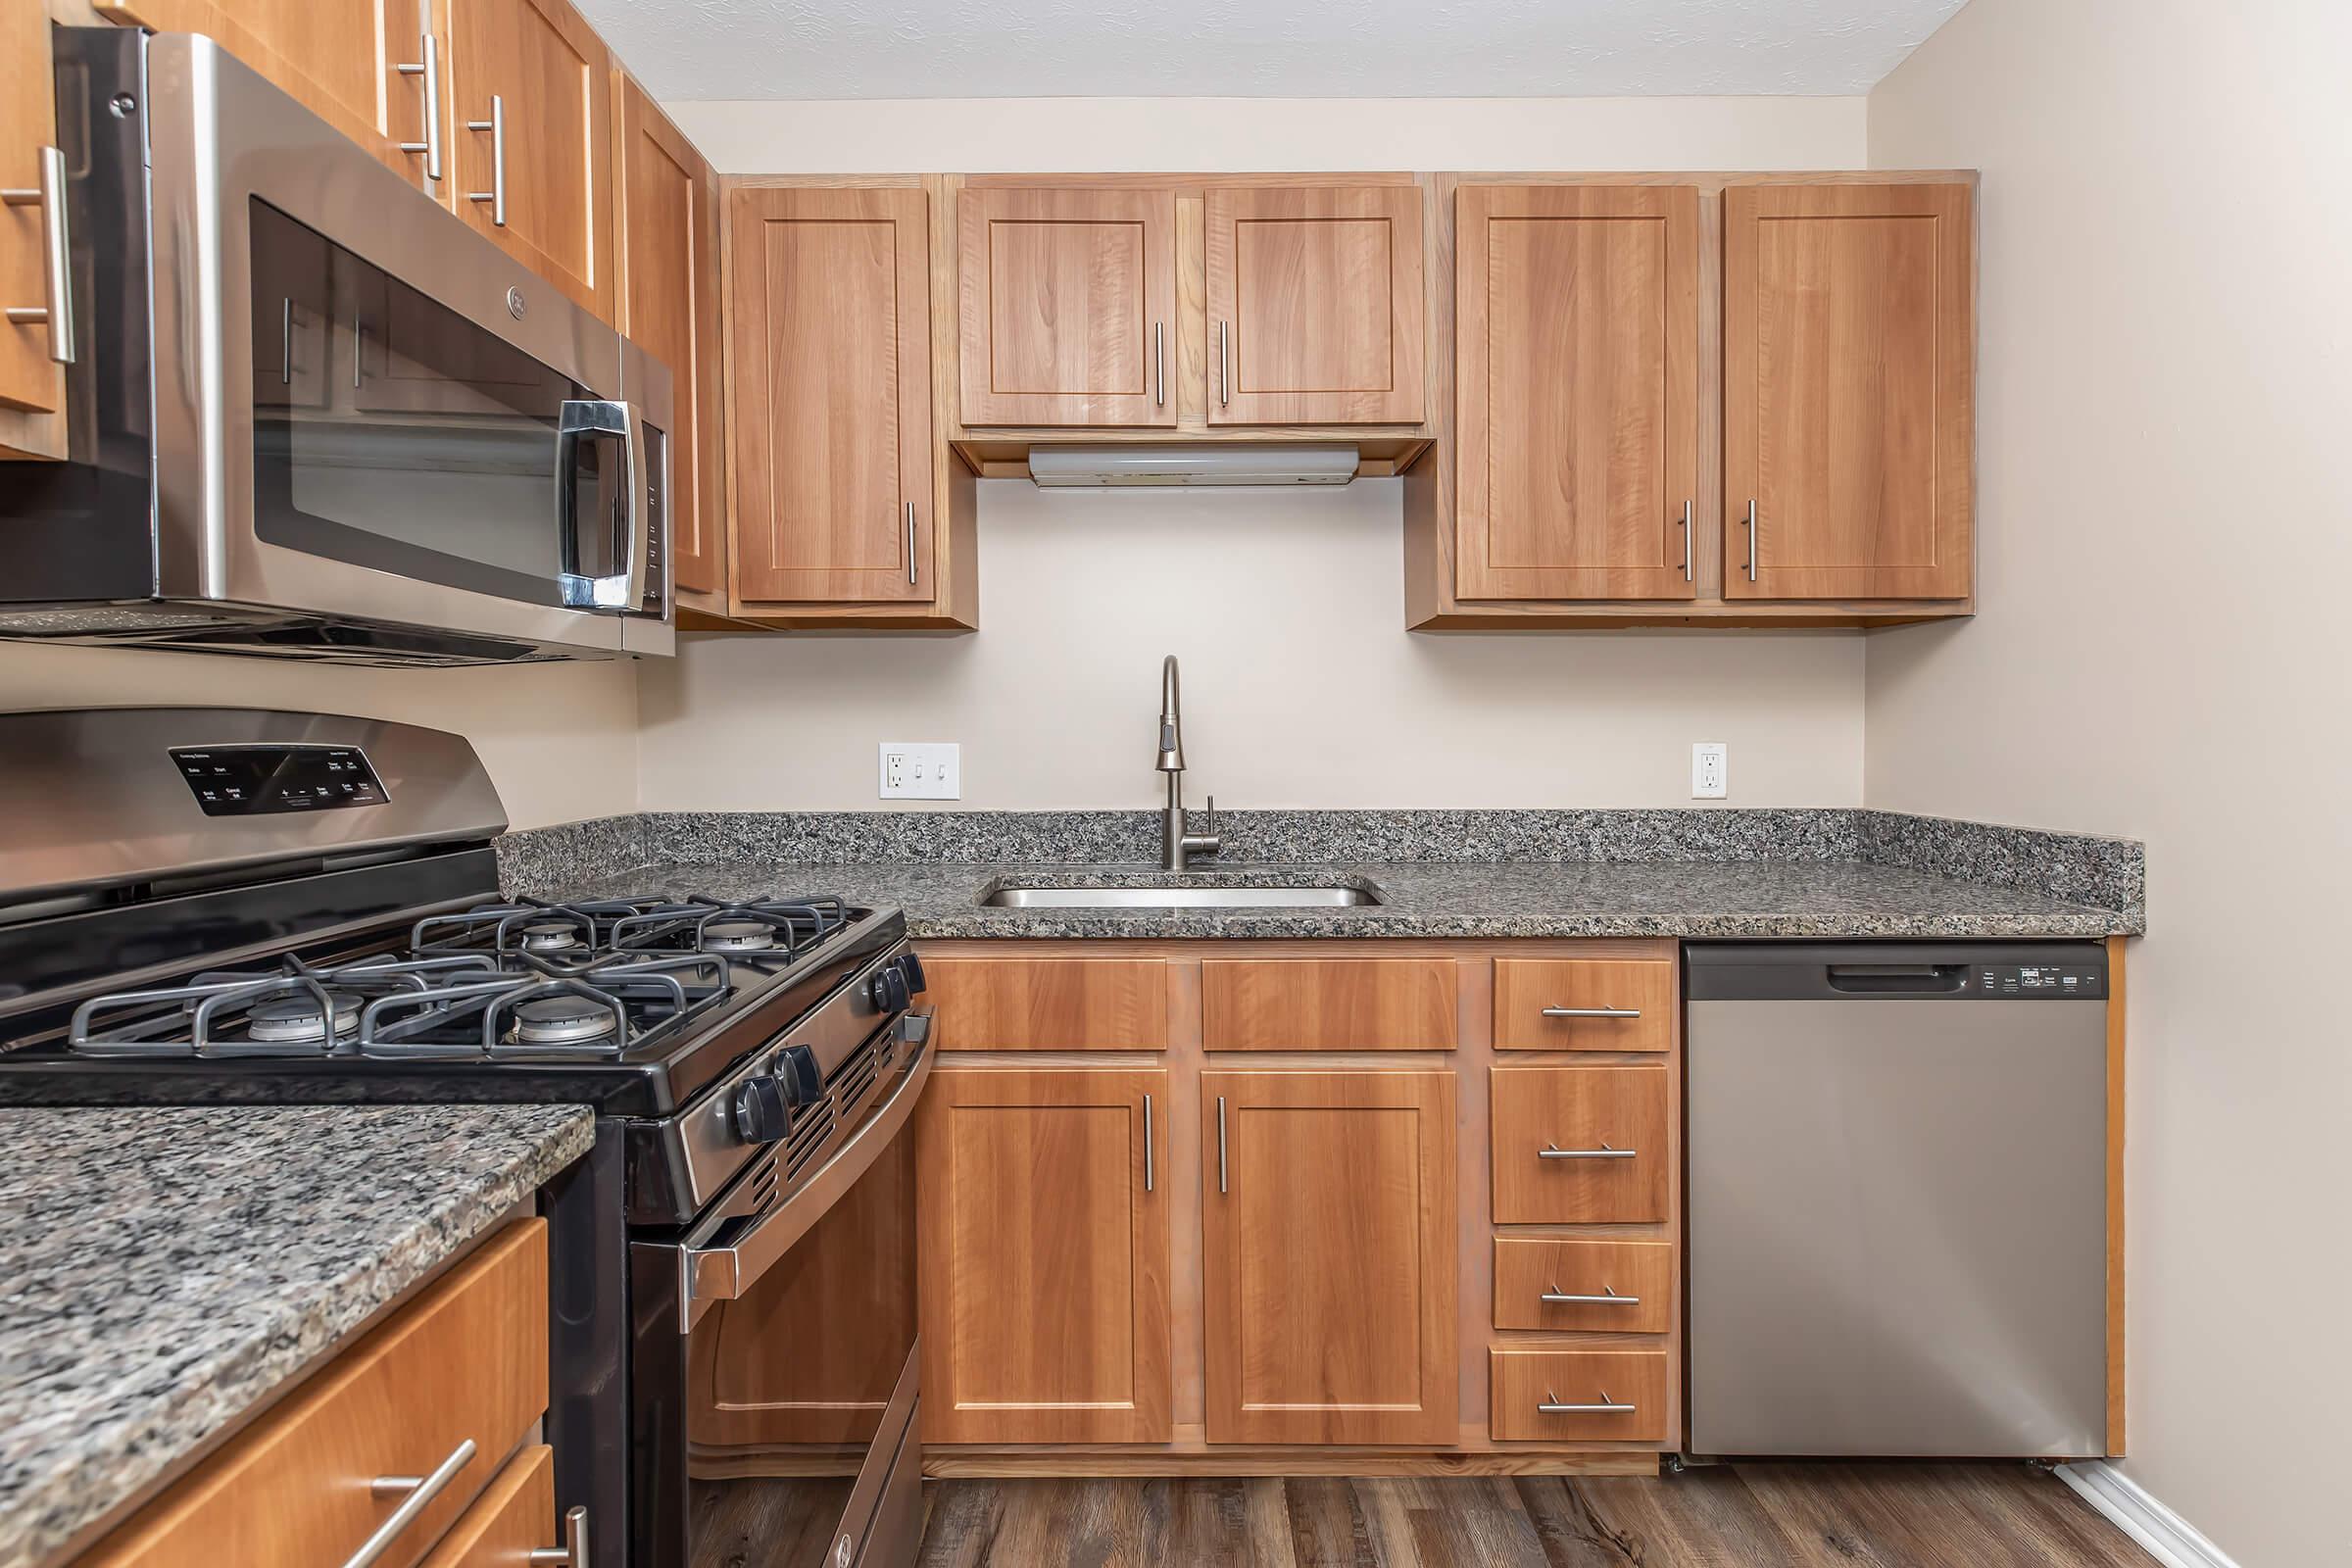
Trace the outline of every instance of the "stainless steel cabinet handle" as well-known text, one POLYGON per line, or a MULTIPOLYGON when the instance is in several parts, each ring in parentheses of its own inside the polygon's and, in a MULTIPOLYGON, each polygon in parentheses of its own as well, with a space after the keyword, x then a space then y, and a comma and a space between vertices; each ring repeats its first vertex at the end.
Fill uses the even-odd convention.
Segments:
POLYGON ((439 60, 438 39, 431 26, 429 4, 420 7, 421 62, 397 64, 396 70, 402 76, 418 75, 422 76, 422 110, 424 121, 424 135, 421 141, 400 143, 403 153, 423 154, 425 178, 436 183, 443 178, 443 166, 439 89, 439 60))
POLYGON ((1143 1098, 1144 1161, 1145 1191, 1150 1194, 1154 1188, 1153 1136, 1153 1119, 1152 1097, 1147 1093, 1143 1098))
POLYGON ((468 192, 468 201, 491 204, 493 226, 507 226, 506 136, 503 96, 494 94, 491 99, 491 118, 486 121, 468 121, 467 129, 477 132, 486 131, 492 136, 493 178, 490 192, 468 192))
POLYGON ((282 300, 281 330, 281 384, 291 384, 291 337, 293 326, 293 305, 289 296, 282 300))
POLYGON ((1611 1401, 1603 1389, 1599 1403, 1561 1403, 1547 1391, 1546 1400, 1537 1407, 1540 1414, 1630 1414, 1636 1412, 1637 1406, 1632 1403, 1620 1403, 1611 1401))
POLYGON ((1228 325, 1223 319, 1218 322, 1218 347, 1220 406, 1230 406, 1230 380, 1228 347, 1228 325))
POLYGON ((1638 1156, 1639 1150, 1618 1151, 1604 1143, 1596 1149, 1562 1150, 1555 1145, 1548 1145, 1538 1152, 1538 1157, 1545 1159, 1630 1159, 1638 1156))
POLYGON ((1218 1164, 1218 1181, 1220 1194, 1228 1193, 1228 1172, 1226 1119, 1226 1099, 1222 1095, 1216 1098, 1217 1117, 1218 1164))
POLYGON ((361 388, 363 383, 363 368, 365 318, 355 314, 353 324, 353 355, 352 387, 356 390, 361 388))
POLYGON ((465 1439, 428 1476, 379 1476, 370 1483, 370 1494, 378 1499, 403 1495, 402 1502, 345 1563, 344 1568, 369 1568, 470 1461, 477 1450, 473 1439, 465 1439))
POLYGON ((38 307, 6 307, 5 318, 13 325, 47 324, 50 359, 58 365, 74 364, 75 342, 71 294, 71 250, 66 185, 66 165, 61 148, 43 145, 39 153, 38 188, 0 190, 0 202, 10 206, 39 205, 43 215, 46 304, 38 307))
POLYGON ((564 1545, 554 1548, 532 1548, 525 1560, 534 1568, 590 1568, 590 1556, 587 1507, 576 1504, 564 1514, 564 1545))
POLYGON ((916 543, 916 518, 915 502, 909 501, 905 504, 906 552, 906 581, 910 586, 917 582, 916 543))
POLYGON ((1683 507, 1681 520, 1683 555, 1682 567, 1686 582, 1693 581, 1693 555, 1691 545, 1691 524, 1692 503, 1687 499, 1683 507))
POLYGON ((1604 1294, 1596 1295, 1559 1292, 1555 1285, 1540 1296, 1540 1301, 1548 1304, 1640 1304, 1642 1298, 1637 1296, 1622 1296, 1604 1286, 1604 1294))
POLYGON ((1153 326, 1154 391, 1155 405, 1162 408, 1165 404, 1164 361, 1164 323, 1154 320, 1153 326))
POLYGON ((1576 1007, 1546 1006, 1542 1009, 1542 1016, 1569 1018, 1637 1018, 1642 1015, 1641 1009, 1625 1009, 1608 1006, 1594 1007, 1576 1007))
POLYGON ((1758 548, 1756 534, 1757 513, 1757 502, 1751 498, 1746 507, 1745 521, 1747 550, 1746 574, 1751 583, 1757 580, 1758 548))

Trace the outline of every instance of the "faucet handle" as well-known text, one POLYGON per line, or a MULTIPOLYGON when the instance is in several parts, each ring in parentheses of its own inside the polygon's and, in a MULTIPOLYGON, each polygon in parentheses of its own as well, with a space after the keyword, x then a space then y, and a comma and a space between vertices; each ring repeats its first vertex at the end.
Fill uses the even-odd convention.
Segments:
POLYGON ((1206 799, 1206 833, 1212 837, 1216 835, 1216 816, 1215 798, 1212 792, 1206 799))

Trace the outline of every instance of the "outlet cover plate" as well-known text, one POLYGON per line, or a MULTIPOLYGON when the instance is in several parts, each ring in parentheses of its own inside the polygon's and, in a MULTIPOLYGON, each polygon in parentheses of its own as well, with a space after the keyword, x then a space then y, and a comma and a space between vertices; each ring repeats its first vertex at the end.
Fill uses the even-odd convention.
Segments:
POLYGON ((879 743, 879 799, 960 800, 960 774, 959 743, 879 743))
POLYGON ((1690 796, 1694 799, 1725 799, 1728 795, 1728 743, 1692 743, 1690 796))

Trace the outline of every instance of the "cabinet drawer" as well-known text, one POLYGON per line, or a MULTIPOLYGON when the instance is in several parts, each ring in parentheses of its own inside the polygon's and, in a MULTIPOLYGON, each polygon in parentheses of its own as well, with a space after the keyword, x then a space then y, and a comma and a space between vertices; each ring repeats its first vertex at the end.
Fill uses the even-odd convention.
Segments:
POLYGON ((193 1563, 235 1563, 241 1568, 310 1568, 348 1560, 403 1499, 371 1495, 370 1481, 385 1476, 429 1477, 468 1439, 475 1449, 379 1560, 381 1568, 410 1568, 456 1521, 546 1409, 548 1395, 546 1225, 535 1217, 512 1225, 380 1328, 363 1338, 81 1561, 77 1568, 157 1568, 193 1563))
POLYGON ((520 1451, 433 1550, 420 1568, 516 1568, 529 1562, 529 1552, 559 1544, 551 1447, 536 1445, 520 1451))
POLYGON ((1323 959, 1205 959, 1201 962, 1204 1047, 1207 1051, 1451 1050, 1457 1044, 1455 960, 1444 957, 1375 958, 1323 959))
POLYGON ((1620 1441, 1630 1443, 1660 1443, 1666 1436, 1667 1354, 1661 1350, 1526 1350, 1491 1348, 1491 1436, 1496 1441, 1620 1441), (1545 1405, 1594 1407, 1548 1412, 1545 1405))
POLYGON ((1665 1333, 1670 1330, 1673 1249, 1671 1242, 1497 1238, 1494 1244, 1494 1325, 1496 1329, 1665 1333), (1544 1299, 1562 1296, 1594 1299, 1561 1301, 1544 1299))
POLYGON ((981 1051, 1160 1050, 1167 1045, 1166 962, 1158 958, 942 958, 925 959, 925 971, 941 1049, 981 1051))
POLYGON ((1652 960, 1498 958, 1494 959, 1494 1046, 1498 1050, 1667 1051, 1673 1038, 1676 965, 1652 960))
POLYGON ((1663 1063, 1623 1066, 1492 1069, 1494 1217, 1497 1223, 1583 1223, 1658 1221, 1668 1218, 1669 1070, 1663 1063))

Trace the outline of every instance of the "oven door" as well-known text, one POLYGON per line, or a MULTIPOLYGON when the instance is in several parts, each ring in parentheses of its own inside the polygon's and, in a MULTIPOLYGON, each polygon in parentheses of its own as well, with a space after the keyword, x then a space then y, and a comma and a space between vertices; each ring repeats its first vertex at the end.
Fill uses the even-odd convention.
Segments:
POLYGON ((657 577, 660 453, 646 454, 648 416, 626 399, 620 335, 260 76, 203 38, 162 34, 147 47, 153 312, 158 597, 496 639, 577 653, 622 652, 624 617, 664 619, 666 595, 657 577))
POLYGON ((914 1165, 911 1116, 932 1065, 919 1043, 830 1158, 781 1201, 762 1196, 775 1161, 749 1169, 679 1241, 633 1246, 631 1568, 910 1568, 920 1544, 920 1463, 914 1165))

